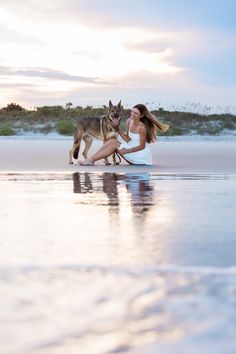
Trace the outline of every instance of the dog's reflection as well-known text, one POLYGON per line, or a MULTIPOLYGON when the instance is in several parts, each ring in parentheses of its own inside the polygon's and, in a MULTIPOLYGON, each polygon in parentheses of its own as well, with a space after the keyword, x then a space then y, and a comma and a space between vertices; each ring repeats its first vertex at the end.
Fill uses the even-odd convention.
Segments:
POLYGON ((109 209, 115 213, 119 213, 119 208, 123 202, 128 206, 130 205, 134 213, 144 216, 146 211, 148 211, 153 204, 154 206, 153 197, 153 188, 150 181, 150 175, 147 173, 132 173, 126 174, 106 173, 96 176, 87 172, 83 173, 78 172, 73 174, 73 189, 74 193, 99 193, 103 192, 107 196, 109 209))
POLYGON ((73 189, 74 193, 88 193, 93 191, 93 187, 89 173, 74 173, 73 176, 73 189))

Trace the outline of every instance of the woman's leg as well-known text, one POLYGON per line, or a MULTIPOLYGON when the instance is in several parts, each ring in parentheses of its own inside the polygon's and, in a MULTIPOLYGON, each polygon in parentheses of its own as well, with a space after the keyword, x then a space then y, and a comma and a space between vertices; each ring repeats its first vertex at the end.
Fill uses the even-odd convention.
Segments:
POLYGON ((102 150, 100 149, 93 155, 88 159, 82 162, 79 162, 81 165, 92 164, 97 161, 104 158, 109 156, 116 151, 117 147, 118 149, 121 143, 115 139, 108 144, 106 144, 106 145, 102 150))
POLYGON ((107 146, 113 143, 115 142, 113 141, 118 141, 114 138, 111 138, 104 143, 103 144, 98 150, 96 153, 103 151, 105 149, 106 149, 107 146))

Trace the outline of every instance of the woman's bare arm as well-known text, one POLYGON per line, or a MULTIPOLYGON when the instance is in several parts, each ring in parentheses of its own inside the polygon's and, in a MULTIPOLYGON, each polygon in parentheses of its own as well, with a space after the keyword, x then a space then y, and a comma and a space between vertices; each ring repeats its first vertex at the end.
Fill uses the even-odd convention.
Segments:
POLYGON ((118 153, 122 154, 126 154, 136 152, 144 149, 146 144, 146 127, 144 126, 142 127, 141 127, 139 132, 140 136, 140 144, 132 148, 125 149, 118 149, 118 153))
POLYGON ((131 118, 127 119, 126 124, 126 133, 125 133, 118 127, 117 126, 117 131, 122 138, 127 142, 129 142, 131 140, 129 136, 128 137, 129 125, 130 119, 131 118))

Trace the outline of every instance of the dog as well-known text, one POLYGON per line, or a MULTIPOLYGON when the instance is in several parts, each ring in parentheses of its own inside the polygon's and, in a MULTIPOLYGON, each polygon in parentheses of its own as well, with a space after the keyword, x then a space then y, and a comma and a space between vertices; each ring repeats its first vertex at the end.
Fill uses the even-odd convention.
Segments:
MULTIPOLYGON (((117 105, 113 105, 111 101, 109 101, 109 107, 108 114, 104 116, 97 117, 83 118, 79 118, 79 119, 74 129, 74 140, 72 148, 69 152, 69 163, 73 165, 73 158, 78 159, 81 141, 83 139, 85 146, 83 153, 84 158, 87 159, 88 153, 94 138, 101 140, 104 142, 113 137, 117 137, 117 133, 116 129, 120 124, 122 116, 122 111, 121 100, 117 105)), ((116 160, 115 153, 112 156, 114 164, 120 164, 116 160)), ((105 158, 105 164, 110 166, 110 164, 107 158, 105 158)))

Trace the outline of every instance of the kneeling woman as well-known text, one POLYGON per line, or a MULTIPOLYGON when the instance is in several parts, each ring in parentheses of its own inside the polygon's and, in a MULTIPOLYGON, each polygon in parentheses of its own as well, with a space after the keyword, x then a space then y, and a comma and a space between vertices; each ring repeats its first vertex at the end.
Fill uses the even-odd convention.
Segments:
POLYGON ((131 111, 131 117, 127 120, 126 127, 126 134, 117 126, 118 138, 112 138, 105 142, 99 150, 87 160, 83 161, 79 161, 79 165, 94 165, 95 162, 111 155, 116 152, 122 156, 129 163, 137 165, 152 165, 152 155, 148 143, 155 142, 156 140, 156 132, 158 129, 163 132, 165 132, 169 129, 169 125, 158 122, 155 116, 151 114, 145 105, 141 104, 136 104, 131 111))

